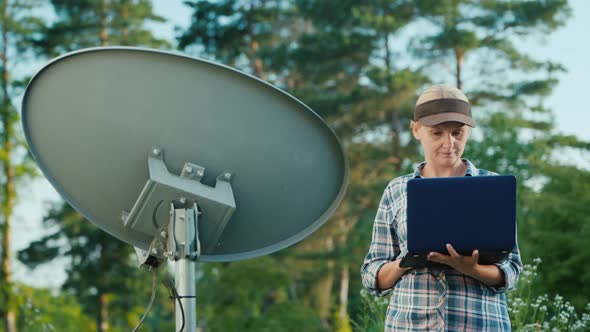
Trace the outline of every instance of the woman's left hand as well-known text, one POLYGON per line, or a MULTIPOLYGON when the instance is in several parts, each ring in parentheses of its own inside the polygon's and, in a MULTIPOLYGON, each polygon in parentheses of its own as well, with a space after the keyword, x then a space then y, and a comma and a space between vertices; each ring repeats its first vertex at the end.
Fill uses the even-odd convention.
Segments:
POLYGON ((471 256, 463 256, 455 251, 451 244, 446 244, 446 247, 450 255, 446 255, 435 252, 432 252, 427 255, 427 259, 434 262, 445 264, 451 267, 457 271, 468 276, 472 276, 476 273, 476 269, 478 265, 479 254, 478 250, 474 250, 471 256))

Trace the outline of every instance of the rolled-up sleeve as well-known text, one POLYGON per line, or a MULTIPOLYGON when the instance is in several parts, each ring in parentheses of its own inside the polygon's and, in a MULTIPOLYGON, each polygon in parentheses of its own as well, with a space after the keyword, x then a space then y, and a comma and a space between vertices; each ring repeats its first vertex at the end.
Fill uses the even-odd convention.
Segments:
MULTIPOLYGON (((494 264, 503 272, 505 279, 505 285, 498 287, 488 287, 497 293, 502 293, 508 290, 514 289, 517 285, 520 274, 523 268, 523 266, 518 246, 517 242, 509 256, 505 261, 494 264)), ((485 170, 486 174, 481 174, 482 170, 480 170, 480 175, 488 175, 495 176, 499 175, 499 174, 485 170)))
POLYGON ((394 260, 400 254, 399 242, 395 236, 394 223, 394 204, 388 187, 385 191, 380 202, 375 219, 373 228, 372 239, 368 253, 361 268, 362 283, 369 293, 378 296, 384 296, 390 292, 393 288, 385 289, 379 289, 377 286, 377 275, 382 266, 386 263, 394 260))
POLYGON ((523 268, 523 266, 520 255, 518 245, 517 243, 507 259, 500 263, 494 264, 503 272, 505 280, 505 285, 498 287, 490 287, 494 292, 498 293, 502 293, 508 290, 514 289, 517 285, 520 274, 523 268))

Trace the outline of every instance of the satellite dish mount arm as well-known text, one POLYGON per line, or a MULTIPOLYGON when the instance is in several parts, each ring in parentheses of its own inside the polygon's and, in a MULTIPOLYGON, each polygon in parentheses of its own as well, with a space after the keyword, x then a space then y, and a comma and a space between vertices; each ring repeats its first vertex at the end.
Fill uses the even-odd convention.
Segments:
POLYGON ((189 331, 196 331, 196 289, 195 274, 196 262, 203 252, 209 253, 214 250, 223 231, 236 208, 231 182, 233 175, 230 171, 224 171, 217 179, 215 187, 210 187, 200 182, 204 174, 204 167, 186 162, 179 177, 169 172, 163 160, 163 151, 155 146, 148 155, 149 178, 130 212, 123 211, 122 218, 124 226, 154 236, 147 251, 135 247, 140 266, 156 268, 169 259, 175 261, 175 271, 176 287, 182 310, 176 310, 176 328, 178 332, 182 325, 189 331), (167 218, 161 214, 165 206, 169 207, 169 214, 167 218), (201 248, 201 240, 205 241, 201 248), (203 217, 199 224, 201 213, 203 217))

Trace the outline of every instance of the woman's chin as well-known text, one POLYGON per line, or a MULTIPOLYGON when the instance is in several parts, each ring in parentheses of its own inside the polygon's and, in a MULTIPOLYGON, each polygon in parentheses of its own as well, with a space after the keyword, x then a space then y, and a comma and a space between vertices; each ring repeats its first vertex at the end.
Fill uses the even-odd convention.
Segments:
POLYGON ((444 167, 450 167, 455 165, 460 158, 455 155, 451 155, 453 156, 445 156, 437 158, 437 164, 444 167))

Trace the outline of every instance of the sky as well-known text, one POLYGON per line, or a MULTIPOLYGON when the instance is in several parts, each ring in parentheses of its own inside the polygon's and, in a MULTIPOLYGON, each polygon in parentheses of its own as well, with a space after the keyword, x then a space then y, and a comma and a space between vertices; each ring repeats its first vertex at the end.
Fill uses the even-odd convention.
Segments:
MULTIPOLYGON (((559 76, 560 82, 546 101, 546 105, 553 110, 558 130, 564 134, 571 134, 590 142, 590 132, 587 128, 590 123, 590 108, 583 97, 590 94, 590 44, 588 34, 590 34, 590 0, 570 0, 573 13, 566 25, 542 40, 528 41, 521 46, 538 60, 549 60, 560 63, 566 68, 567 72, 559 76)), ((48 202, 59 200, 59 196, 47 181, 41 179, 21 191, 21 200, 16 209, 13 227, 13 250, 23 249, 29 242, 41 237, 42 231, 41 219, 48 202)), ((64 281, 66 276, 63 266, 64 261, 43 266, 33 271, 29 271, 14 259, 13 279, 40 287, 58 287, 64 281)), ((158 13, 174 23, 155 25, 156 35, 170 39, 175 35, 174 26, 187 26, 190 21, 190 10, 179 0, 154 0, 154 12, 158 13)), ((590 161, 586 156, 579 156, 574 159, 585 164, 589 169, 590 161)))
POLYGON ((584 0, 572 0, 571 4, 573 11, 573 16, 565 26, 548 37, 545 44, 531 45, 530 53, 541 58, 550 59, 565 66, 567 72, 559 77, 560 81, 553 93, 548 99, 547 103, 555 113, 558 128, 565 134, 573 134, 586 140, 590 140, 590 132, 588 128, 590 120, 590 107, 586 105, 582 97, 589 93, 590 83, 590 39, 590 1, 584 0))
MULTIPOLYGON (((582 40, 589 40, 590 28, 590 0, 570 0, 573 14, 565 25, 543 40, 529 40, 523 45, 523 49, 534 57, 540 60, 549 60, 560 63, 565 66, 567 72, 559 76, 560 82, 547 101, 547 105, 554 111, 558 128, 565 134, 572 134, 590 141, 590 132, 587 128, 590 118, 590 107, 586 107, 586 112, 579 98, 585 94, 590 87, 590 43, 582 40)), ((190 12, 186 10, 181 1, 154 0, 154 11, 174 22, 179 26, 187 26, 190 22, 190 12)), ((161 26, 160 33, 165 37, 174 37, 173 25, 169 24, 161 26)))

